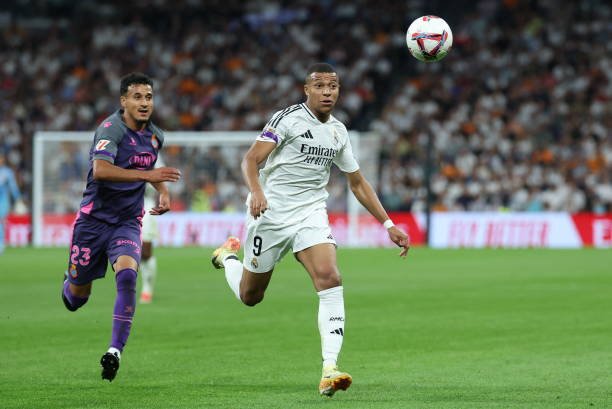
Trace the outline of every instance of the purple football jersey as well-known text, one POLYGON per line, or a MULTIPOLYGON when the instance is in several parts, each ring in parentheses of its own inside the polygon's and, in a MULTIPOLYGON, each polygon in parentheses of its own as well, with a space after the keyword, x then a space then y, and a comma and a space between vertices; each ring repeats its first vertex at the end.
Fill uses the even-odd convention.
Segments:
POLYGON ((143 131, 134 131, 127 127, 122 118, 122 110, 119 110, 101 122, 95 133, 93 143, 90 150, 90 162, 86 186, 81 204, 81 212, 100 220, 113 224, 126 220, 142 217, 143 213, 143 202, 146 182, 120 182, 96 181, 93 177, 93 161, 98 159, 105 160, 119 167, 127 169, 148 170, 153 169, 164 140, 164 135, 162 130, 150 122, 143 131))

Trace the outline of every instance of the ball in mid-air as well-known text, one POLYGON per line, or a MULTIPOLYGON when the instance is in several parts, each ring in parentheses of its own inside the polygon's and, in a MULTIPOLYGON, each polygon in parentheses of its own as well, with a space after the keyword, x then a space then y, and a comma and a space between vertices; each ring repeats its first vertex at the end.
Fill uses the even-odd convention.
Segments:
POLYGON ((436 16, 428 15, 417 18, 414 20, 407 30, 406 39, 408 48, 411 54, 420 61, 429 62, 439 61, 445 57, 451 49, 453 41, 453 37, 452 32, 449 26, 442 18, 436 16))

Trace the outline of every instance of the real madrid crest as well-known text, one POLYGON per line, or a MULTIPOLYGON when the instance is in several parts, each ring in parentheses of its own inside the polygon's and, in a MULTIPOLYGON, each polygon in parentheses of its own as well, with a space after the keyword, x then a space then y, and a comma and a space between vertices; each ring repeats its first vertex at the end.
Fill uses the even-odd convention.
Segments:
POLYGON ((334 147, 338 147, 340 143, 339 137, 336 129, 334 129, 333 134, 333 143, 334 147))
POLYGON ((258 268, 258 261, 256 257, 253 257, 251 260, 251 264, 254 268, 258 268))
POLYGON ((154 148, 157 149, 159 148, 159 142, 155 134, 154 133, 151 137, 151 143, 154 148))

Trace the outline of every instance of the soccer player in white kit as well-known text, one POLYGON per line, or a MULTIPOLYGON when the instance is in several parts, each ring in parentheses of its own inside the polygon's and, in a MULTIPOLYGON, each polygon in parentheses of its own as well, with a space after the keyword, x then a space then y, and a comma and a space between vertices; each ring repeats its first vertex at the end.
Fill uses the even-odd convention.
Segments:
POLYGON ((307 102, 291 106, 274 114, 242 160, 242 172, 250 192, 247 201, 248 210, 244 257, 242 264, 236 255, 240 247, 240 241, 232 236, 213 253, 212 261, 215 268, 224 268, 227 281, 234 294, 246 305, 253 306, 262 301, 276 263, 290 250, 311 276, 319 298, 318 324, 321 338, 323 367, 319 390, 322 396, 332 396, 338 390, 345 390, 353 383, 349 373, 338 371, 337 360, 343 342, 345 317, 342 282, 336 261, 336 244, 330 228, 326 209, 327 187, 332 163, 346 173, 351 190, 363 206, 387 229, 390 239, 402 248, 400 256, 405 257, 409 248, 409 236, 393 225, 372 187, 363 176, 354 157, 345 125, 331 115, 339 95, 340 83, 334 68, 327 63, 316 63, 308 69, 304 87, 307 102), (265 165, 260 172, 258 166, 265 161, 265 165))
MULTIPOLYGON (((157 275, 157 260, 154 251, 154 247, 159 237, 157 217, 149 212, 157 206, 157 192, 152 185, 147 184, 145 189, 144 200, 144 208, 145 212, 142 219, 142 245, 141 262, 139 266, 139 271, 142 278, 141 288, 141 292, 139 300, 140 304, 150 304, 153 300, 154 288, 157 275)), ((162 155, 158 155, 156 167, 165 167, 162 155)))
MULTIPOLYGON (((141 274, 142 280, 141 294, 139 300, 140 304, 150 304, 153 300, 154 285, 157 273, 157 261, 154 252, 154 245, 158 238, 157 218, 148 212, 157 206, 156 199, 157 194, 154 188, 149 184, 146 185, 144 199, 144 206, 145 212, 142 219, 142 245, 141 262, 139 268, 141 274)), ((158 164, 162 158, 158 158, 158 164)), ((165 165, 158 165, 159 168, 165 165)))

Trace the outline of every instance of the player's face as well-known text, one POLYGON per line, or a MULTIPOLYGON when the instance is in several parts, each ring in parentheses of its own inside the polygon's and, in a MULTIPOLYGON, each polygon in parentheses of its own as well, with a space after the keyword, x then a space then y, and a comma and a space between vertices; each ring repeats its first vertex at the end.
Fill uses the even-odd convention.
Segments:
POLYGON ((316 114, 320 114, 327 116, 331 113, 336 103, 339 96, 340 85, 338 77, 336 73, 312 73, 305 84, 304 89, 307 96, 307 104, 312 111, 316 114))
POLYGON ((124 110, 125 116, 128 121, 133 121, 138 124, 148 121, 153 111, 154 106, 153 95, 153 91, 151 85, 141 84, 133 84, 128 87, 126 95, 121 95, 121 105, 124 110))

